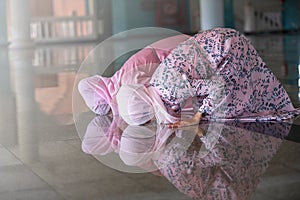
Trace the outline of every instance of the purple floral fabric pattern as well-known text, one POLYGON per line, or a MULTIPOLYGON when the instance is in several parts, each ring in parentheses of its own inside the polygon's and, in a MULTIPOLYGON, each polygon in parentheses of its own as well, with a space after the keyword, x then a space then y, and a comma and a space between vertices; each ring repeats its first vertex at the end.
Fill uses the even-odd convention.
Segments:
POLYGON ((189 97, 199 97, 198 103, 200 112, 209 114, 211 118, 226 118, 255 117, 269 115, 275 115, 279 113, 300 113, 293 106, 289 97, 282 85, 267 66, 257 52, 248 39, 237 31, 232 29, 222 28, 218 28, 200 32, 186 41, 178 45, 160 65, 154 73, 150 83, 151 87, 155 87, 163 100, 166 107, 178 113, 189 97))
MULTIPOLYGON (((262 175, 268 167, 268 163, 276 153, 282 142, 282 137, 288 134, 291 125, 287 124, 270 124, 262 123, 257 129, 257 123, 250 124, 239 123, 241 124, 232 123, 234 124, 222 124, 223 128, 221 132, 209 132, 207 136, 200 138, 196 136, 188 150, 180 151, 180 146, 184 141, 178 139, 179 143, 167 146, 155 163, 166 178, 181 192, 187 195, 193 199, 220 200, 242 200, 251 199, 252 194, 254 193, 262 175), (219 135, 214 146, 208 147, 210 142, 209 140, 210 134, 215 135, 219 135), (209 149, 208 153, 202 156, 203 146, 209 149), (268 130, 266 134, 264 130, 268 130)), ((209 124, 199 125, 204 129, 209 124)), ((221 124, 214 124, 215 127, 221 124)))

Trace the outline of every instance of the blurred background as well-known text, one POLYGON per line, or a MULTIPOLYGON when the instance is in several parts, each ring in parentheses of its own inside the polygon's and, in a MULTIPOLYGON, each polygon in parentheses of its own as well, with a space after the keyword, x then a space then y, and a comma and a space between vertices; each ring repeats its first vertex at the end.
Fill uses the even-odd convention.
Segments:
MULTIPOLYGON (((217 27, 227 27, 234 28, 247 35, 263 59, 283 84, 295 106, 300 107, 300 0, 0 0, 0 177, 0 200, 20 199, 24 200, 57 199, 150 199, 190 199, 179 192, 164 178, 150 174, 136 175, 118 172, 105 166, 91 156, 84 154, 81 148, 81 141, 78 135, 73 118, 72 105, 72 98, 76 77, 81 76, 78 72, 83 61, 88 66, 101 67, 98 62, 110 53, 122 49, 127 43, 121 38, 112 51, 105 49, 96 55, 88 53, 99 44, 111 36, 130 29, 146 27, 161 27, 192 35, 199 31, 217 27)), ((300 180, 299 139, 298 142, 285 141, 272 161, 256 190, 253 199, 289 199, 294 200, 299 199, 299 188, 300 180)), ((128 57, 115 61, 110 74, 119 69, 128 57)), ((82 122, 88 124, 90 119, 80 118, 82 122)), ((299 133, 299 128, 295 131, 299 133)))
MULTIPOLYGON (((73 83, 80 66, 91 50, 102 41, 111 36, 130 29, 146 27, 161 27, 192 35, 199 31, 217 27, 227 27, 234 28, 247 35, 269 66, 291 92, 291 97, 297 106, 299 103, 299 48, 300 16, 300 0, 166 0, 57 0, 0 0, 0 42, 3 58, 3 65, 9 65, 7 70, 15 69, 14 65, 24 66, 16 60, 24 60, 25 65, 29 65, 21 77, 26 78, 25 74, 29 75, 28 81, 34 79, 35 90, 34 95, 42 110, 47 113, 55 111, 49 111, 55 109, 58 115, 66 112, 70 115, 68 121, 72 121, 71 101, 72 87, 68 86, 62 82, 73 83), (55 95, 49 96, 49 91, 55 91, 63 96, 55 95)), ((95 66, 99 65, 99 59, 104 58, 107 50, 96 56, 91 55, 85 64, 95 66)), ((121 67, 128 56, 119 61, 115 62, 108 75, 112 74, 121 67)), ((119 42, 112 52, 116 52, 126 45, 119 42)), ((5 78, 12 76, 2 73, 5 78)))
POLYGON ((5 44, 9 42, 12 46, 30 39, 36 44, 44 43, 84 41, 91 41, 100 40, 112 35, 129 29, 141 27, 163 27, 177 30, 186 33, 192 33, 218 26, 223 27, 230 27, 246 33, 259 33, 299 31, 299 9, 300 5, 299 0, 268 0, 264 1, 256 0, 146 0, 80 0, 73 1, 69 0, 1 0, 0 44, 5 44))

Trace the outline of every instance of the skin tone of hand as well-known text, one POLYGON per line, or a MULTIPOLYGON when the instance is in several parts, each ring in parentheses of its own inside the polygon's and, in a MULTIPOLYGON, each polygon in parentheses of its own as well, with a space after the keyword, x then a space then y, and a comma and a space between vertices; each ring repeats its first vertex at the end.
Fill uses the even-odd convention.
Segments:
POLYGON ((197 125, 198 125, 202 118, 202 113, 200 113, 199 111, 190 119, 181 121, 171 124, 168 125, 169 128, 179 128, 188 126, 197 125))

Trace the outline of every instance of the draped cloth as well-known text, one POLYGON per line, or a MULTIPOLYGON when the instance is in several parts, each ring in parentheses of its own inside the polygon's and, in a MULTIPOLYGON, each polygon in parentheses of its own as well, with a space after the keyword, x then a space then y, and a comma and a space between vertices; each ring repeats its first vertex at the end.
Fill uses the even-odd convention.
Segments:
POLYGON ((128 124, 133 125, 139 125, 144 124, 155 118, 159 124, 164 123, 170 123, 174 122, 178 120, 178 118, 174 117, 168 113, 160 97, 152 87, 148 88, 143 85, 123 85, 120 89, 117 95, 117 99, 120 115, 128 124))
MULTIPOLYGON (((167 112, 175 117, 180 116, 182 109, 188 98, 194 97, 198 98, 196 102, 199 112, 207 114, 207 119, 214 120, 238 120, 236 119, 255 121, 280 121, 290 119, 300 114, 300 109, 295 109, 286 91, 280 82, 264 62, 249 40, 244 35, 233 29, 221 28, 217 28, 201 32, 183 42, 176 47, 171 52, 156 69, 149 83, 148 91, 150 89, 160 96, 166 111, 174 111, 175 113, 167 112)), ((127 101, 127 104, 123 103, 118 105, 119 109, 126 110, 121 107, 134 108, 137 102, 141 103, 141 101, 127 101)), ((143 116, 144 110, 151 110, 154 105, 148 104, 148 107, 143 107, 139 114, 143 116)), ((141 90, 134 92, 135 96, 142 96, 142 99, 147 99, 144 94, 140 94, 141 90)), ((141 121, 131 121, 132 124, 137 124, 141 121)), ((164 117, 157 115, 156 119, 161 119, 164 117)), ((134 111, 136 116, 138 111, 134 111)), ((130 97, 132 100, 136 97, 130 97)))
POLYGON ((164 60, 171 51, 173 49, 180 43, 191 37, 184 34, 180 35, 169 37, 158 41, 148 46, 141 50, 137 53, 130 57, 118 71, 111 77, 105 77, 98 75, 92 76, 81 80, 78 85, 78 89, 86 104, 89 108, 91 110, 97 114, 102 115, 106 115, 111 108, 113 115, 118 115, 118 109, 116 99, 116 95, 119 89, 122 85, 129 84, 145 84, 149 82, 154 72, 162 60, 164 60))
MULTIPOLYGON (((179 140, 172 145, 167 145, 153 161, 163 175, 181 192, 193 199, 205 199, 209 200, 218 199, 246 200, 251 198, 256 189, 261 177, 268 167, 270 161, 278 150, 282 142, 282 136, 287 136, 290 129, 291 125, 282 123, 267 123, 242 123, 222 124, 222 130, 215 129, 202 138, 196 138, 188 150, 180 150, 183 140, 179 140), (218 135, 216 140, 211 141, 212 135, 218 135), (204 145, 207 150, 207 153, 203 152, 204 145)), ((220 126, 214 122, 214 127, 220 126)), ((200 124, 201 127, 205 128, 200 124)))

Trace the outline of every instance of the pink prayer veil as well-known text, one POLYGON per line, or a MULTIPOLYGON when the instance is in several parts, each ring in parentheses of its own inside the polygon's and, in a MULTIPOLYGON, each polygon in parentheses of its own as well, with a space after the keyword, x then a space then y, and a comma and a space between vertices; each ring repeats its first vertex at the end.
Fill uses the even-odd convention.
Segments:
POLYGON ((86 104, 94 113, 101 115, 106 115, 109 111, 111 107, 110 105, 111 101, 111 96, 107 84, 108 86, 109 79, 104 77, 99 76, 95 76, 89 77, 84 79, 80 81, 78 85, 78 89, 86 104))
POLYGON ((119 111, 120 116, 130 125, 140 125, 145 123, 151 120, 155 117, 158 123, 170 123, 178 121, 178 118, 172 116, 167 112, 159 95, 158 95, 153 87, 146 88, 145 86, 140 84, 134 85, 123 85, 120 89, 117 94, 117 100, 119 111))
POLYGON ((155 112, 152 104, 152 100, 147 92, 144 88, 146 87, 142 85, 122 85, 117 95, 117 99, 120 116, 130 125, 140 125, 145 123, 149 121, 154 118, 155 114, 155 112))
POLYGON ((101 115, 105 115, 109 111, 109 107, 112 111, 113 115, 119 115, 117 106, 116 101, 116 94, 121 86, 125 84, 144 84, 149 82, 154 72, 162 60, 180 43, 188 39, 191 36, 185 35, 177 35, 160 40, 146 47, 129 58, 123 65, 121 69, 116 72, 113 76, 108 78, 97 75, 84 79, 79 83, 78 87, 79 91, 83 98, 86 104, 91 110, 97 114, 101 115))

